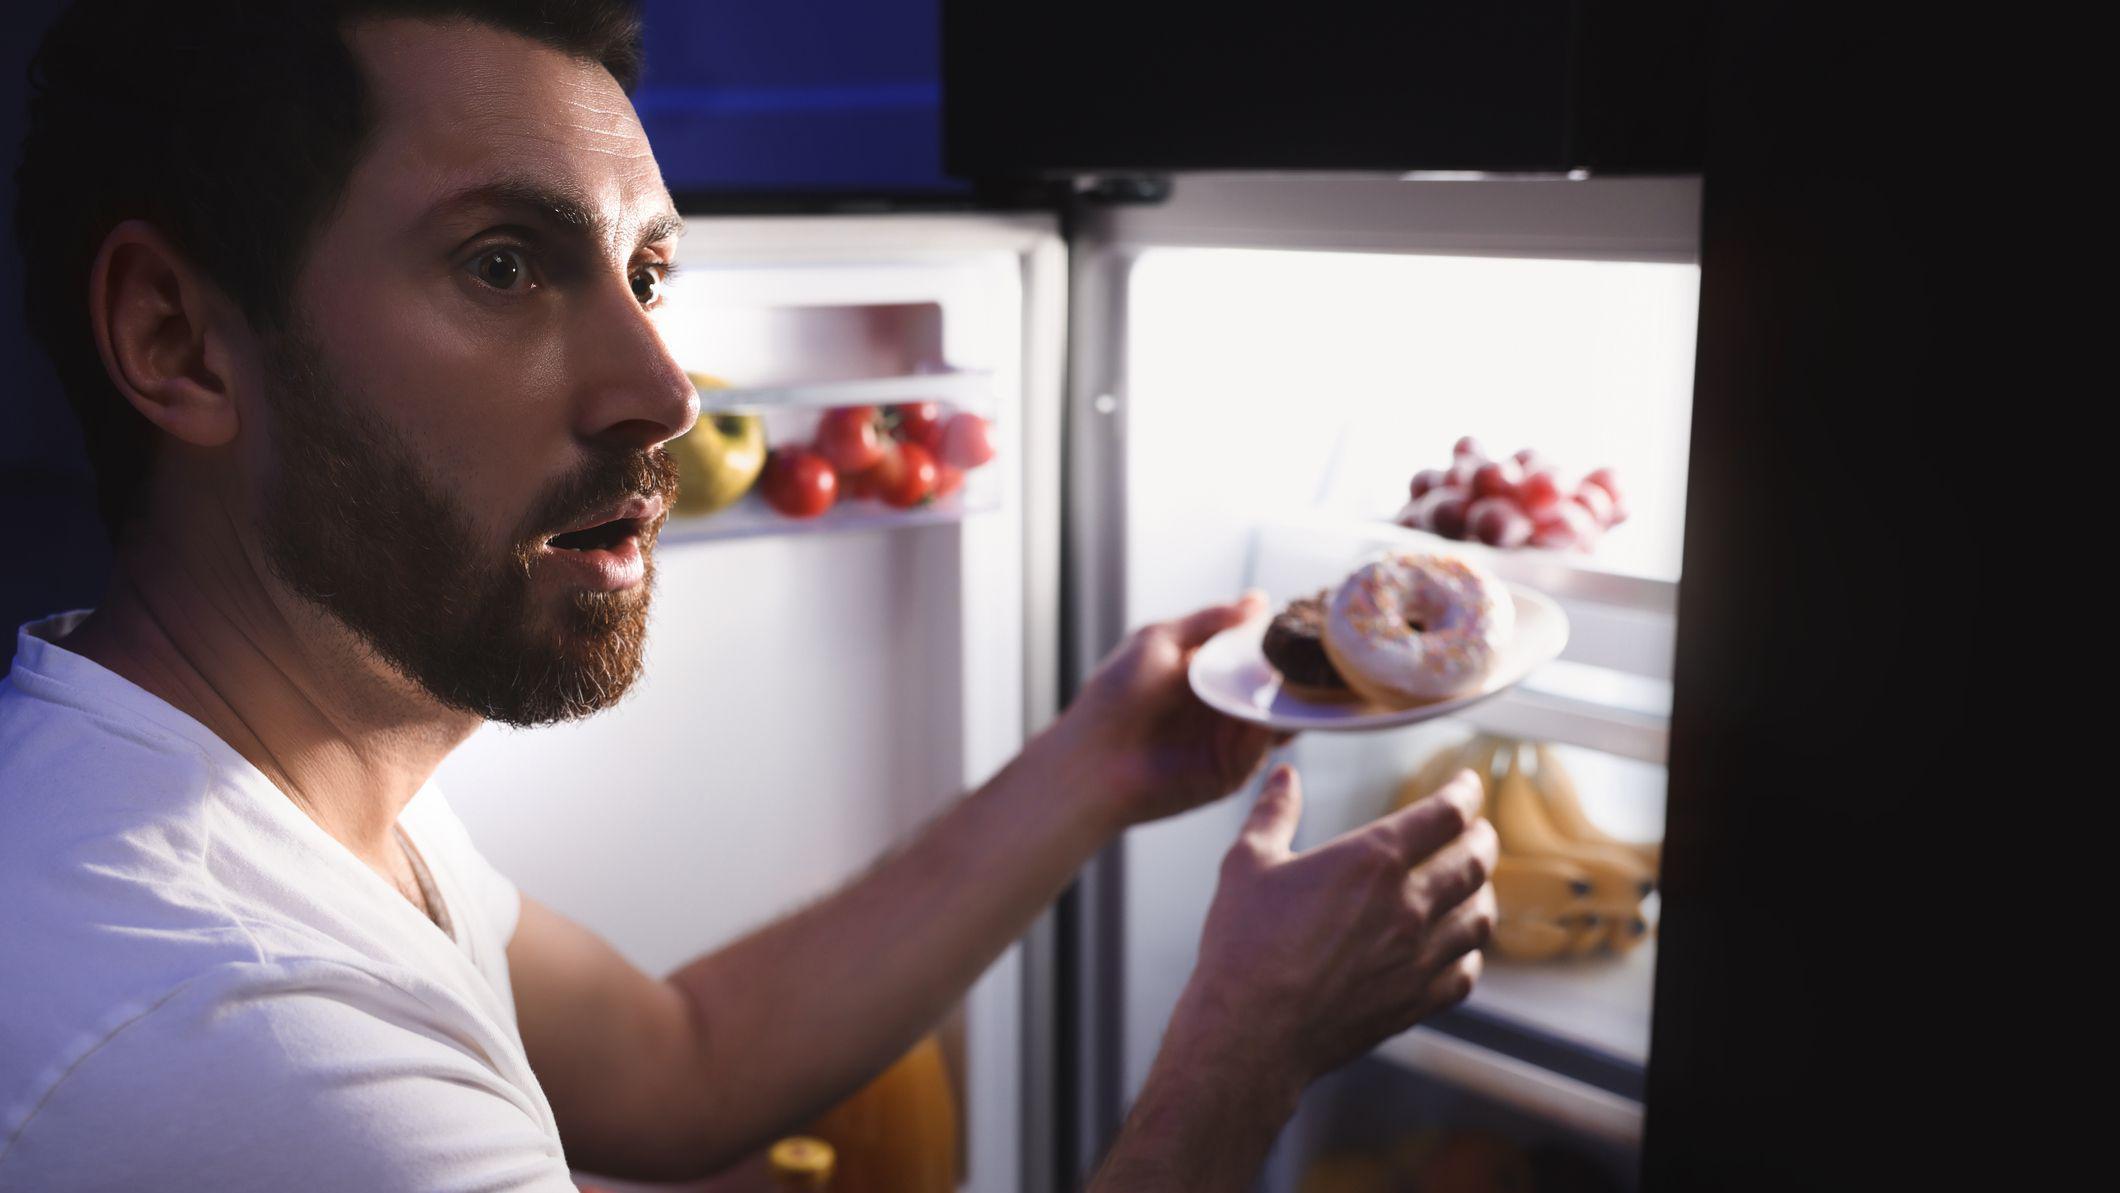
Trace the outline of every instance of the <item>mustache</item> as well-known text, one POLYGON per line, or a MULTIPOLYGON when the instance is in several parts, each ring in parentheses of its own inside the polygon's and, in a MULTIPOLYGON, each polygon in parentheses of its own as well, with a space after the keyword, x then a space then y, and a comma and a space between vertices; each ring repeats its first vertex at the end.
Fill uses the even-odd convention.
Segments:
POLYGON ((675 462, 663 447, 621 452, 595 457, 551 485, 535 505, 518 539, 525 544, 537 543, 603 509, 633 497, 661 497, 666 510, 643 537, 651 539, 666 518, 678 489, 679 475, 675 462))

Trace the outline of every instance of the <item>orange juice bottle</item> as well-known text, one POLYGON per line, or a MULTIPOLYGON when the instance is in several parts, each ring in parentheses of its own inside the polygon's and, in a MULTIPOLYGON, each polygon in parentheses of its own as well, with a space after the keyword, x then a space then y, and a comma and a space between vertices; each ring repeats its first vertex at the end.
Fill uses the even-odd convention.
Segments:
POLYGON ((821 1140, 803 1136, 792 1136, 779 1141, 770 1150, 768 1158, 775 1187, 781 1193, 817 1193, 830 1187, 836 1156, 831 1145, 821 1140))

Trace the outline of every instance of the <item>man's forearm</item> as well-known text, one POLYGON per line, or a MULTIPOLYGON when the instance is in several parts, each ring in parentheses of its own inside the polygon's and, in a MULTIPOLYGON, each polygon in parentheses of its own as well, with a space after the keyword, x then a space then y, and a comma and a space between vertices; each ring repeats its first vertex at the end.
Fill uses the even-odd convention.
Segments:
POLYGON ((1091 1185, 1089 1193, 1143 1193, 1180 1189, 1195 1193, 1237 1193, 1252 1187, 1272 1143, 1295 1109, 1302 1083, 1284 1068, 1248 1051, 1240 1033, 1214 1030, 1189 993, 1176 1012, 1148 1078, 1120 1134, 1091 1185))
POLYGON ((834 895, 687 966, 669 978, 695 1009, 701 1044, 695 1058, 711 1111, 701 1148, 714 1158, 732 1160, 843 1098, 926 1031, 1116 832, 1084 761, 1049 731, 986 785, 950 809, 907 846, 834 895))

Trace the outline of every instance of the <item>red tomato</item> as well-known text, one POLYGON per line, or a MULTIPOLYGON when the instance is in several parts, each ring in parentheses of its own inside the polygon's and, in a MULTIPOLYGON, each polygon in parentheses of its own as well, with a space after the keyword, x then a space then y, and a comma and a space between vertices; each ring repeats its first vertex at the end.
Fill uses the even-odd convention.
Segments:
POLYGON ((946 464, 938 464, 935 485, 929 500, 939 500, 948 496, 961 487, 964 481, 965 474, 963 470, 946 464))
POLYGON ((819 422, 815 436, 815 449, 835 470, 843 474, 859 473, 875 466, 883 455, 883 439, 879 432, 876 409, 869 406, 840 407, 827 411, 819 422))
POLYGON ((912 508, 928 499, 936 486, 938 471, 937 461, 924 447, 913 443, 897 443, 878 467, 875 482, 877 494, 886 505, 901 509, 912 508))
POLYGON ((1601 467, 1591 472, 1584 477, 1583 483, 1596 485, 1605 490, 1608 496, 1617 501, 1623 497, 1623 493, 1617 482, 1614 470, 1609 467, 1601 467))
POLYGON ((1485 460, 1486 456, 1483 447, 1476 438, 1468 435, 1457 441, 1453 448, 1453 459, 1468 457, 1478 460, 1485 460))
POLYGON ((873 499, 877 496, 876 481, 881 469, 880 465, 861 472, 844 475, 840 479, 842 495, 850 499, 873 499))
POLYGON ((960 413, 951 417, 944 429, 940 460, 953 466, 967 470, 978 467, 990 461, 996 453, 992 437, 992 424, 981 416, 969 413, 960 413))
POLYGON ((773 451, 764 470, 759 486, 764 499, 777 511, 790 517, 805 518, 818 516, 834 504, 839 490, 838 478, 830 464, 821 456, 803 447, 786 447, 773 451))
POLYGON ((940 455, 945 424, 939 403, 928 402, 893 406, 888 410, 895 423, 895 435, 900 441, 920 444, 932 454, 940 455))
POLYGON ((904 470, 903 443, 895 439, 885 442, 882 458, 876 466, 852 479, 858 482, 862 496, 880 500, 886 490, 896 483, 904 470))
POLYGON ((1421 498, 1427 492, 1449 482, 1449 474, 1441 470, 1427 469, 1416 473, 1410 482, 1410 498, 1415 499, 1421 498))

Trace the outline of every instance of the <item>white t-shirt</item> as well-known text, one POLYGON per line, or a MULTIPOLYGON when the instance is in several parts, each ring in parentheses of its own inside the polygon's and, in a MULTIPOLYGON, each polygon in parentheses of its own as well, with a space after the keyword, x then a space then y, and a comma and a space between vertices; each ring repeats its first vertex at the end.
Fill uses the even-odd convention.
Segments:
POLYGON ((516 889, 484 860, 432 783, 413 797, 400 819, 445 927, 438 927, 204 726, 92 661, 54 645, 85 613, 24 625, 11 674, 0 685, 0 1190, 416 1191, 572 1190, 554 1118, 521 1046, 504 951, 520 910, 516 889))

